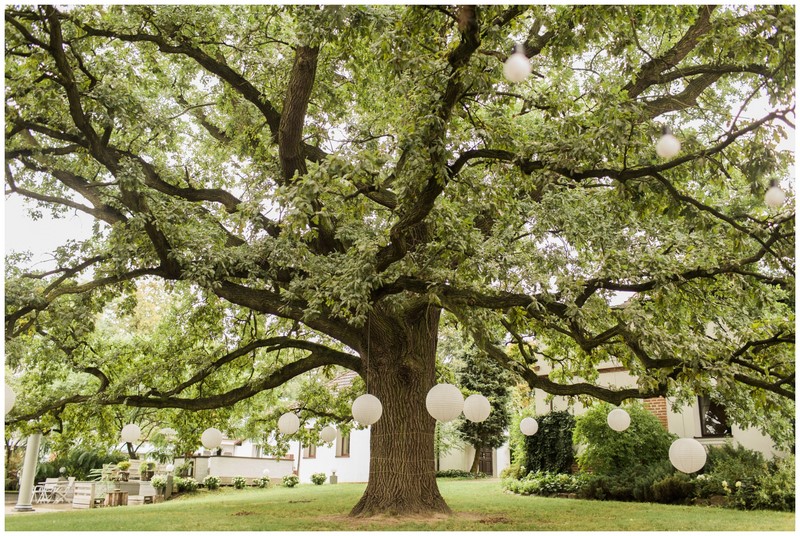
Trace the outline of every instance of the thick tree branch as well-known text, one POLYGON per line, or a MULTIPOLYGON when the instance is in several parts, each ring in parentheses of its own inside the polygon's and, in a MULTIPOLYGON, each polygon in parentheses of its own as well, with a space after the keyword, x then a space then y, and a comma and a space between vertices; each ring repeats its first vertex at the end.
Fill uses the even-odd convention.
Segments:
POLYGON ((652 59, 643 65, 634 77, 633 81, 628 83, 623 89, 627 91, 629 97, 635 98, 652 85, 658 83, 662 72, 676 67, 697 45, 702 37, 708 33, 712 27, 710 20, 712 12, 717 8, 712 6, 699 6, 698 11, 698 17, 678 42, 669 50, 659 57, 652 59))
POLYGON ((278 387, 291 379, 311 370, 328 365, 338 365, 359 372, 361 368, 360 358, 328 348, 319 347, 306 357, 286 365, 264 378, 259 379, 224 393, 205 397, 191 398, 169 397, 156 397, 136 395, 124 395, 102 402, 106 404, 122 404, 139 407, 176 408, 195 410, 229 407, 240 401, 251 397, 263 391, 278 387))

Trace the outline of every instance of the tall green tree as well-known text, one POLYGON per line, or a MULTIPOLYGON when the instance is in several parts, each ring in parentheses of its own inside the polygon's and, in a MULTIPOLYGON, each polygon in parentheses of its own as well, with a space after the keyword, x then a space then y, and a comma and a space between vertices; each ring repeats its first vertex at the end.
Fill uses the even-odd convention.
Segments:
POLYGON ((472 422, 462 416, 458 424, 458 430, 463 440, 473 446, 475 450, 475 455, 470 470, 476 474, 479 470, 480 452, 482 448, 497 448, 507 442, 506 433, 510 419, 508 406, 510 401, 509 386, 511 382, 511 374, 478 352, 474 350, 465 352, 462 356, 462 362, 458 376, 460 386, 467 396, 475 393, 483 395, 490 401, 491 411, 487 419, 481 422, 472 422))
POLYGON ((425 410, 425 396, 434 383, 438 326, 443 309, 455 315, 487 357, 536 388, 558 395, 590 396, 616 404, 625 399, 712 391, 740 424, 762 426, 783 437, 794 409, 794 203, 766 207, 762 197, 770 179, 786 179, 793 157, 777 147, 794 121, 795 9, 789 6, 109 6, 9 6, 5 13, 5 189, 58 216, 76 210, 96 220, 92 239, 69 242, 54 252, 55 268, 41 271, 18 257, 8 260, 6 279, 6 346, 15 377, 26 386, 58 374, 57 365, 81 373, 82 385, 65 385, 60 398, 22 401, 6 420, 10 426, 86 403, 229 412, 308 371, 337 365, 357 372, 383 404, 383 416, 372 428, 369 484, 353 515, 449 511, 435 484, 433 457, 434 421, 425 410), (144 278, 159 279, 193 297, 173 326, 183 347, 161 353, 134 383, 120 383, 111 348, 95 353, 85 346, 94 329, 94 314, 113 297, 129 295, 144 278), (639 376, 638 386, 622 389, 597 384, 597 364, 612 359, 639 376), (519 41, 535 72, 521 84, 505 81, 501 67, 519 41), (667 124, 683 143, 679 156, 660 160, 653 146, 667 124), (527 348, 526 335, 559 349, 558 354, 527 348), (511 355, 492 342, 514 340, 521 352, 511 355), (539 361, 553 365, 553 374, 537 375, 539 361), (724 328, 711 338, 704 329, 712 322, 724 328), (628 292, 624 305, 614 300, 617 292, 628 292))

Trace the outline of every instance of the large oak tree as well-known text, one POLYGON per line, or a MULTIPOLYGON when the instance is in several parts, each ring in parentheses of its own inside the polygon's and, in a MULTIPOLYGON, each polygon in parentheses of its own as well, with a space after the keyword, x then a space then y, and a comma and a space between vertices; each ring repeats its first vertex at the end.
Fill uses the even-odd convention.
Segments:
POLYGON ((56 366, 82 374, 83 385, 62 386, 59 396, 25 399, 6 421, 10 426, 85 405, 214 410, 252 399, 306 372, 337 365, 357 372, 383 404, 383 416, 372 428, 369 484, 353 515, 449 511, 435 484, 433 454, 434 421, 425 410, 425 395, 434 383, 438 327, 443 310, 454 315, 487 357, 537 389, 559 395, 592 397, 616 403, 632 398, 709 394, 726 405, 731 418, 785 438, 794 412, 794 200, 775 210, 764 205, 763 195, 770 179, 787 180, 792 155, 777 148, 794 124, 795 18, 793 6, 468 6, 459 8, 424 6, 72 6, 24 6, 5 9, 6 194, 22 196, 58 215, 77 210, 97 220, 92 239, 70 242, 56 252, 57 268, 39 272, 17 257, 8 260, 6 280, 6 334, 8 363, 21 378, 46 384, 56 366), (161 280, 185 297, 186 308, 174 318, 175 344, 153 345, 138 374, 120 372, 121 350, 90 343, 96 312, 143 281, 161 280), (598 385, 597 364, 612 359, 640 378, 637 386, 623 389, 598 385), (523 42, 534 72, 525 82, 510 84, 501 69, 516 42, 523 42), (653 146, 667 124, 684 145, 678 157, 659 160, 653 146), (535 372, 544 362, 554 368, 548 376, 535 372), (514 353, 494 344, 516 343, 514 353))

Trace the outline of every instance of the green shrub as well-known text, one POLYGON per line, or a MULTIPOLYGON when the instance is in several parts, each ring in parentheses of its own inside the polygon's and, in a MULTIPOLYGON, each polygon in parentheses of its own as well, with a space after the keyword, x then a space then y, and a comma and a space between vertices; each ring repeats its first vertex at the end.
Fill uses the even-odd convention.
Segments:
POLYGON ((199 484, 194 478, 190 477, 175 477, 174 482, 175 486, 178 492, 192 492, 198 490, 199 484))
POLYGON ((729 493, 722 485, 722 481, 711 474, 699 474, 695 480, 695 496, 698 498, 705 499, 717 495, 725 495, 729 493))
POLYGON ((712 475, 719 480, 726 480, 730 485, 737 481, 750 480, 754 481, 768 472, 768 465, 761 453, 738 445, 734 447, 730 442, 721 446, 709 448, 707 462, 704 468, 704 473, 712 475))
POLYGON ((59 455, 52 461, 37 464, 36 482, 42 481, 48 478, 52 478, 61 476, 59 471, 62 466, 66 468, 65 476, 73 476, 80 480, 90 480, 93 469, 100 468, 105 464, 116 464, 128 458, 119 451, 107 451, 99 449, 90 449, 74 448, 64 455, 59 455))
POLYGON ((163 492, 166 488, 168 480, 166 475, 154 475, 151 480, 151 485, 157 490, 163 492))
POLYGON ((474 473, 467 471, 456 469, 450 469, 446 470, 436 471, 436 478, 466 478, 470 479, 485 478, 489 475, 485 473, 480 472, 474 473))
MULTIPOLYGON (((768 463, 760 452, 727 443, 722 446, 709 449, 704 479, 711 482, 704 485, 700 493, 707 493, 706 488, 718 484, 724 494, 730 496, 730 506, 740 509, 767 509, 793 511, 795 498, 794 475, 794 457, 790 457, 785 460, 775 460, 768 463)), ((713 491, 719 492, 719 487, 713 491)))
POLYGON ((291 474, 293 475, 287 475, 283 477, 282 482, 283 486, 288 487, 294 487, 299 484, 299 477, 296 475, 291 474))
POLYGON ((207 475, 203 480, 203 486, 210 490, 217 490, 220 486, 220 478, 216 476, 211 475, 207 475))
POLYGON ((522 464, 528 471, 537 472, 560 473, 569 473, 574 462, 573 451, 573 430, 575 426, 575 418, 569 413, 564 411, 550 413, 538 418, 539 429, 535 435, 525 437, 525 460, 522 464))
POLYGON ((576 460, 582 469, 591 471, 596 475, 613 475, 625 473, 633 467, 650 466, 668 459, 669 447, 676 437, 665 430, 660 421, 640 404, 633 404, 625 407, 631 418, 631 423, 628 429, 622 432, 613 431, 607 424, 607 415, 614 407, 606 403, 601 403, 594 406, 576 419, 574 434, 575 444, 585 447, 576 460))
POLYGON ((316 485, 323 485, 325 482, 326 478, 326 474, 324 473, 315 473, 311 475, 311 481, 316 485))
POLYGON ((694 494, 695 488, 694 482, 688 474, 676 473, 652 484, 652 489, 653 497, 656 502, 668 504, 687 504, 694 494))
POLYGON ((504 479, 501 484, 503 488, 514 493, 525 495, 533 495, 549 496, 561 493, 576 493, 583 487, 586 477, 585 475, 577 475, 562 473, 535 472, 531 473, 521 480, 513 479, 504 479))
POLYGON ((674 474, 675 470, 667 459, 648 465, 636 465, 614 474, 587 474, 584 481, 584 485, 579 491, 580 496, 587 499, 652 502, 656 501, 653 491, 653 484, 674 474))
POLYGON ((232 478, 232 483, 234 488, 237 489, 243 489, 246 487, 247 483, 247 479, 241 476, 237 476, 232 478))
POLYGON ((501 479, 516 479, 518 480, 524 477, 526 473, 526 468, 520 463, 513 463, 507 467, 500 472, 501 479))
POLYGON ((769 464, 769 472, 758 480, 758 488, 754 493, 752 508, 768 509, 786 511, 795 511, 795 457, 792 455, 785 458, 778 458, 769 464))
POLYGON ((269 477, 263 476, 255 480, 256 485, 260 488, 267 488, 271 485, 271 481, 269 477))

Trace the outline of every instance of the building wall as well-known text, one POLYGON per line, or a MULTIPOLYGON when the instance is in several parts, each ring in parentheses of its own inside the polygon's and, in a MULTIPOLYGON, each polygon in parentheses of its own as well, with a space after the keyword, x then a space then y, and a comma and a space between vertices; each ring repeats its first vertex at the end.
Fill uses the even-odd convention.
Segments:
MULTIPOLYGON (((242 476, 252 480, 262 477, 264 469, 268 469, 270 478, 279 480, 284 476, 293 473, 293 460, 286 458, 264 458, 243 457, 227 455, 199 456, 191 458, 194 462, 193 477, 201 483, 206 476, 211 475, 220 477, 222 484, 229 484, 232 478, 236 476, 242 476)), ((175 466, 184 462, 184 458, 175 458, 175 466)))
MULTIPOLYGON (((773 441, 756 429, 743 429, 735 425, 731 426, 732 434, 730 438, 702 438, 699 409, 697 402, 679 409, 673 406, 674 399, 659 398, 644 401, 645 406, 656 415, 668 431, 680 437, 692 437, 709 446, 723 444, 728 439, 735 445, 739 444, 747 448, 761 452, 768 458, 783 454, 776 450, 773 441)), ((553 411, 568 411, 576 416, 583 414, 587 409, 577 401, 570 407, 567 397, 555 397, 549 401, 547 393, 537 389, 534 394, 536 415, 543 415, 553 411)), ((636 387, 636 378, 615 364, 610 363, 601 367, 598 384, 607 387, 636 387)), ((549 370, 539 369, 538 374, 547 374, 549 370)))
MULTIPOLYGON (((295 454, 295 470, 300 462, 298 475, 301 483, 310 483, 312 473, 324 473, 329 478, 335 470, 339 482, 367 482, 369 477, 370 450, 369 429, 352 430, 350 437, 350 456, 336 456, 336 442, 332 443, 330 446, 324 445, 317 446, 315 458, 299 457, 295 454)), ((299 446, 298 442, 290 442, 290 451, 297 454, 299 446)))
MULTIPOLYGON (((469 471, 474 460, 475 450, 473 446, 466 445, 461 449, 456 448, 439 458, 439 470, 458 470, 469 471)), ((491 476, 498 477, 503 470, 511 464, 510 451, 507 440, 503 445, 495 449, 493 453, 493 470, 491 476)))

